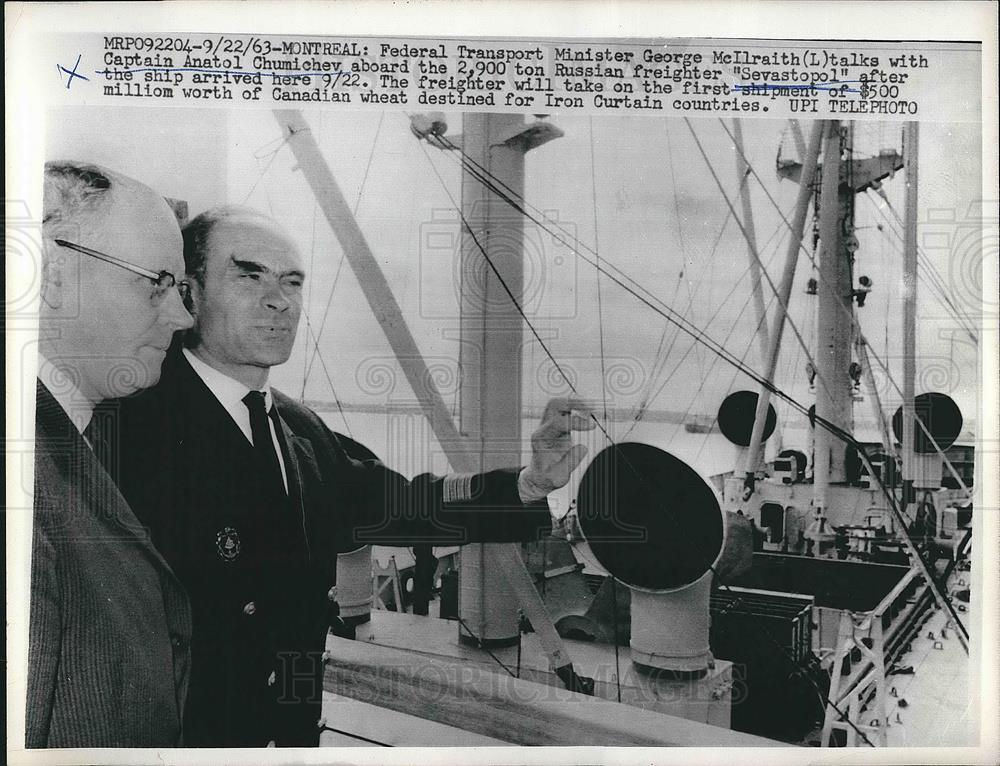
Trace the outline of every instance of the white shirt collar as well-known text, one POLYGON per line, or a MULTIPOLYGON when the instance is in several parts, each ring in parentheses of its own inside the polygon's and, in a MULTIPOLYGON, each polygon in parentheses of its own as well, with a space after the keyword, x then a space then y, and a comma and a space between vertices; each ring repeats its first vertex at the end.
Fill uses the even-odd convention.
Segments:
POLYGON ((73 424, 82 435, 92 419, 94 408, 94 403, 85 398, 73 381, 72 375, 63 372, 39 352, 38 357, 38 378, 67 415, 73 424))
MULTIPOLYGON (((183 353, 193 369, 234 420, 248 440, 252 443, 252 434, 249 413, 243 399, 251 389, 241 382, 217 370, 195 356, 189 349, 185 348, 183 353)), ((270 412, 273 402, 270 386, 265 383, 263 390, 266 409, 270 412)))

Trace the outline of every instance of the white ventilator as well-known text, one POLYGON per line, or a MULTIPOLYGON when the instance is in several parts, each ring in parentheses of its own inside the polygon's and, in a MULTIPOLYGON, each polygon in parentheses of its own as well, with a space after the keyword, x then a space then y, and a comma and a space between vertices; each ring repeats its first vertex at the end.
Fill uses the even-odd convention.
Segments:
POLYGON ((373 601, 372 576, 372 545, 367 545, 350 552, 337 555, 337 598, 340 608, 340 615, 342 619, 360 624, 370 619, 373 601))
POLYGON ((709 645, 711 572, 707 572, 695 583, 675 591, 663 592, 650 592, 631 589, 631 655, 634 662, 642 666, 679 673, 699 673, 708 669, 714 661, 709 645))
POLYGON ((594 458, 581 480, 577 497, 578 517, 589 554, 616 579, 631 588, 631 657, 638 669, 700 676, 714 664, 709 641, 710 619, 710 594, 714 566, 721 556, 725 541, 725 519, 718 497, 710 485, 683 461, 657 448, 646 444, 626 443, 610 446, 594 458))

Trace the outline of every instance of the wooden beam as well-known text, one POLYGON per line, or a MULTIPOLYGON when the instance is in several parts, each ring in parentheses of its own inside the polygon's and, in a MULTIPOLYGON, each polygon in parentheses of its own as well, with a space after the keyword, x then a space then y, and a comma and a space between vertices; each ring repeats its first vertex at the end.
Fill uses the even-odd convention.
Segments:
POLYGON ((460 434, 449 409, 427 368, 426 364, 378 261, 374 256, 305 119, 298 110, 275 110, 274 115, 286 136, 289 146, 321 209, 344 252, 345 256, 417 399, 453 469, 462 472, 475 470, 476 461, 467 439, 460 434))
POLYGON ((757 321, 757 335, 759 340, 761 365, 767 364, 769 343, 769 330, 767 324, 761 277, 762 265, 758 249, 749 183, 749 167, 746 160, 741 121, 739 118, 732 118, 734 140, 736 148, 736 165, 737 181, 740 193, 744 226, 742 230, 747 244, 751 279, 752 293, 757 321))
MULTIPOLYGON (((772 384, 779 356, 800 250, 817 168, 818 157, 823 135, 823 121, 815 121, 802 161, 796 204, 791 227, 791 234, 779 289, 773 329, 768 335, 768 349, 764 357, 764 379, 772 384)), ((746 478, 751 479, 755 474, 761 449, 770 399, 770 389, 762 385, 759 391, 753 426, 744 469, 746 478)))
MULTIPOLYGON (((497 343, 516 356, 517 365, 492 363, 493 373, 488 380, 475 379, 476 387, 471 389, 465 377, 476 364, 464 370, 462 384, 463 412, 485 410, 488 417, 482 422, 476 418, 471 440, 461 433, 431 375, 389 285, 333 175, 302 113, 296 110, 274 110, 274 114, 302 171, 342 249, 439 443, 456 472, 471 472, 519 463, 520 453, 520 353, 522 331, 520 316, 508 302, 502 300, 503 313, 510 318, 506 342, 496 340, 502 333, 491 323, 479 340, 462 344, 464 349, 471 345, 480 355, 497 343), (473 389, 478 394, 474 407, 467 407, 466 396, 473 389), (504 397, 494 396, 501 387, 507 392, 504 397)), ((518 602, 547 644, 555 668, 571 663, 516 548, 489 544, 490 558, 497 562, 512 593, 493 587, 491 596, 508 600, 513 636, 518 635, 516 606, 518 602)), ((520 167, 505 181, 523 186, 523 148, 506 149, 522 157, 520 167)), ((507 274, 507 285, 515 284, 515 294, 520 294, 521 263, 519 258, 515 271, 507 274)), ((523 218, 508 216, 505 226, 523 231, 523 218)), ((493 149, 487 139, 481 147, 487 153, 493 149)), ((473 304, 474 308, 486 311, 490 304, 473 304)), ((481 261, 481 254, 471 253, 472 260, 481 261)), ((463 232, 463 248, 469 245, 463 232)), ((518 114, 515 124, 523 120, 518 114)), ((501 205, 497 198, 491 204, 501 205)))
POLYGON ((784 743, 596 698, 439 658, 331 637, 325 674, 325 689, 340 695, 518 745, 583 746, 674 746, 775 747, 784 743))

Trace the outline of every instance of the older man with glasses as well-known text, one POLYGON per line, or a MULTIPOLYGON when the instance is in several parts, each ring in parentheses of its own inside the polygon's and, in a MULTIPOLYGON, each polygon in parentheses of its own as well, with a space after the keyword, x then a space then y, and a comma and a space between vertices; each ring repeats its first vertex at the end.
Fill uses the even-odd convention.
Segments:
POLYGON ((87 429, 99 401, 136 392, 156 383, 173 334, 192 325, 173 274, 183 274, 182 241, 178 222, 162 197, 132 179, 95 166, 65 162, 46 164, 36 403, 35 477, 25 746, 29 747, 169 747, 181 744, 181 725, 190 661, 191 614, 186 594, 94 453, 95 444, 87 429))

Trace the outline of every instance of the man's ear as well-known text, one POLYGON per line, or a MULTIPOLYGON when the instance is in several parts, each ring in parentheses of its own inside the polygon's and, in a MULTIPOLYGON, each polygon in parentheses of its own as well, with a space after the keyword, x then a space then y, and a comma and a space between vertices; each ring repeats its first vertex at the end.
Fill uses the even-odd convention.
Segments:
POLYGON ((197 306, 199 305, 201 297, 201 288, 196 278, 191 275, 186 275, 184 279, 188 286, 188 290, 183 302, 186 309, 193 317, 197 317, 197 306))
POLYGON ((63 282, 64 274, 64 260, 57 256, 55 244, 47 240, 42 243, 45 250, 42 257, 41 270, 40 298, 44 305, 53 310, 58 310, 62 308, 65 295, 65 290, 63 282))

